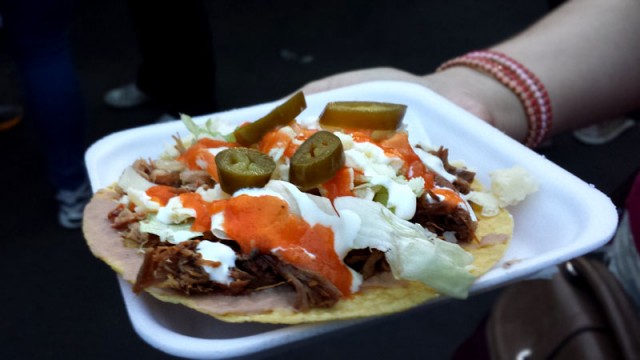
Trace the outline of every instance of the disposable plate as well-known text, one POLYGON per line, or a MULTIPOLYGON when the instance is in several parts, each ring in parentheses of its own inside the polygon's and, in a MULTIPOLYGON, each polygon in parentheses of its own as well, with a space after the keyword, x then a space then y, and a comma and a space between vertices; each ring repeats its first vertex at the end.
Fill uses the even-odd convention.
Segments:
MULTIPOLYGON (((503 259, 489 272, 477 280, 472 289, 472 293, 488 290, 532 275, 553 265, 591 251, 601 246, 611 238, 617 223, 617 213, 609 198, 588 184, 424 87, 404 82, 371 82, 307 96, 308 107, 300 117, 318 116, 327 102, 345 100, 384 101, 409 105, 405 118, 413 141, 426 141, 449 148, 450 158, 464 160, 468 166, 476 170, 480 182, 490 184, 488 174, 493 170, 518 165, 527 169, 539 181, 540 189, 519 205, 510 209, 515 219, 515 230, 512 242, 503 259)), ((226 323, 176 305, 163 303, 146 295, 137 296, 132 293, 130 285, 120 279, 124 302, 134 329, 143 339, 156 348, 169 354, 186 358, 221 359, 267 352, 306 339, 352 325, 359 321, 342 321, 308 325, 286 326, 250 323, 236 324, 226 323)), ((130 129, 109 135, 93 144, 86 154, 86 164, 94 191, 114 183, 125 167, 138 158, 155 158, 176 133, 186 135, 187 131, 181 123, 179 121, 130 129)), ((196 118, 197 122, 219 118, 237 124, 257 119, 271 110, 279 101, 196 118)), ((438 306, 436 302, 423 306, 438 306)))

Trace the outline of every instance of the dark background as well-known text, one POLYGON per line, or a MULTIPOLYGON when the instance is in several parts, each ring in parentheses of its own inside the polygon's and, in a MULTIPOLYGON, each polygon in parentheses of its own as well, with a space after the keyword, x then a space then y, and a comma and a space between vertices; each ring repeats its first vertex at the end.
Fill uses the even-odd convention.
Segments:
MULTIPOLYGON (((218 104, 220 111, 278 99, 312 80, 338 72, 374 66, 391 66, 421 74, 430 72, 447 58, 500 41, 529 25, 547 11, 546 1, 392 1, 374 0, 305 2, 282 0, 265 2, 224 0, 206 2, 215 43, 218 104), (312 62, 299 61, 306 56, 312 62)), ((170 358, 143 342, 134 332, 126 315, 114 274, 88 251, 80 231, 64 230, 57 225, 55 202, 43 172, 42 149, 28 117, 19 126, 0 134, 1 173, 0 180, 0 273, 2 277, 0 293, 0 359, 153 359, 170 358)), ((486 314, 499 292, 495 290, 463 301, 457 301, 418 311, 412 311, 380 320, 366 327, 359 327, 285 349, 273 358, 342 359, 365 358, 449 358, 456 346, 470 334, 486 314)), ((135 77, 139 56, 124 1, 79 1, 72 34, 76 61, 91 124, 87 140, 92 142, 112 132, 151 123, 164 111, 156 105, 149 104, 130 110, 116 110, 103 105, 102 98, 106 90, 132 81, 135 77)), ((637 126, 611 143, 600 146, 583 146, 569 134, 555 137, 551 146, 540 150, 543 155, 609 195, 619 205, 632 175, 640 162, 640 131, 637 126)), ((21 102, 21 90, 0 29, 0 103, 21 102)), ((165 49, 169 53, 186 49, 165 49)))

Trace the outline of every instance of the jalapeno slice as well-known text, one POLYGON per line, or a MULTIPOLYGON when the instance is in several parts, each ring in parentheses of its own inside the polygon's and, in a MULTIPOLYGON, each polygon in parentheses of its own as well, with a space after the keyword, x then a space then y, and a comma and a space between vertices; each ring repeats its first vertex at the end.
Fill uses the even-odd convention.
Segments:
POLYGON ((350 101, 344 102, 331 102, 327 104, 323 112, 320 116, 319 123, 325 126, 336 127, 348 129, 390 130, 396 130, 399 126, 405 114, 407 106, 405 105, 381 102, 350 101))
POLYGON ((338 170, 344 166, 345 158, 342 144, 339 138, 331 132, 325 131, 318 131, 301 144, 290 160, 289 181, 304 190, 310 189, 327 181, 334 177, 338 170))
POLYGON ((284 126, 293 120, 306 108, 306 101, 303 92, 299 91, 283 103, 278 106, 265 116, 251 123, 246 124, 237 128, 234 132, 235 137, 237 142, 244 146, 248 146, 258 142, 266 133, 280 126, 284 126))
POLYGON ((215 156, 215 160, 222 190, 230 194, 242 188, 255 187, 263 187, 270 179, 271 175, 275 169, 275 161, 269 156, 257 150, 246 148, 230 148, 222 151, 215 156))

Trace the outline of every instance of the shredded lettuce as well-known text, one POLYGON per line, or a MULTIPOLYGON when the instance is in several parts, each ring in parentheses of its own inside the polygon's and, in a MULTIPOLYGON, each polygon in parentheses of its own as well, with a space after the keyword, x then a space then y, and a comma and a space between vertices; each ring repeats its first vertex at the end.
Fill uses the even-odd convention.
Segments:
POLYGON ((128 166, 123 172, 120 176, 117 182, 118 186, 128 192, 130 188, 142 191, 145 191, 151 187, 153 187, 155 184, 149 181, 140 175, 132 166, 128 166))
POLYGON ((201 232, 195 232, 190 230, 192 222, 188 222, 179 224, 166 224, 157 220, 155 214, 150 214, 146 219, 140 222, 140 232, 149 233, 159 236, 160 240, 176 244, 203 235, 201 232))
POLYGON ((180 114, 181 120, 190 133, 196 138, 207 137, 218 139, 223 139, 228 142, 235 142, 235 137, 232 132, 227 134, 220 133, 217 123, 211 119, 207 119, 205 123, 201 125, 196 124, 190 116, 184 114, 180 114))
POLYGON ((352 211, 358 215, 362 222, 354 243, 354 248, 374 248, 384 252, 393 274, 397 278, 419 281, 434 289, 442 294, 457 298, 466 298, 470 287, 476 278, 467 271, 473 260, 473 256, 457 245, 441 240, 434 234, 427 231, 421 226, 399 218, 381 204, 353 197, 339 197, 334 202, 334 206, 339 213, 345 211, 352 211))

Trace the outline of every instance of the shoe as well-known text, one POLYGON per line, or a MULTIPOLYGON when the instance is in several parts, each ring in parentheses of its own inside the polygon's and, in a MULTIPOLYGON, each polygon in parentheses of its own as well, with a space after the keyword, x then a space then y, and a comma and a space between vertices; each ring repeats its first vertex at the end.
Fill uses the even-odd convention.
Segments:
POLYGON ((620 118, 601 123, 577 130, 573 132, 574 137, 581 142, 588 145, 600 145, 605 144, 613 140, 626 130, 634 126, 636 122, 632 119, 626 118, 620 118))
POLYGON ((58 219, 61 226, 68 229, 75 229, 80 228, 82 224, 83 212, 86 205, 89 201, 92 195, 91 189, 88 183, 86 182, 79 187, 73 190, 60 190, 56 195, 59 205, 58 219))
POLYGON ((0 105, 0 131, 5 131, 17 125, 22 120, 23 114, 23 110, 21 106, 15 105, 0 105))
POLYGON ((134 107, 142 104, 148 101, 149 97, 142 92, 134 82, 126 85, 112 89, 105 94, 104 101, 106 104, 116 108, 124 109, 134 107))

